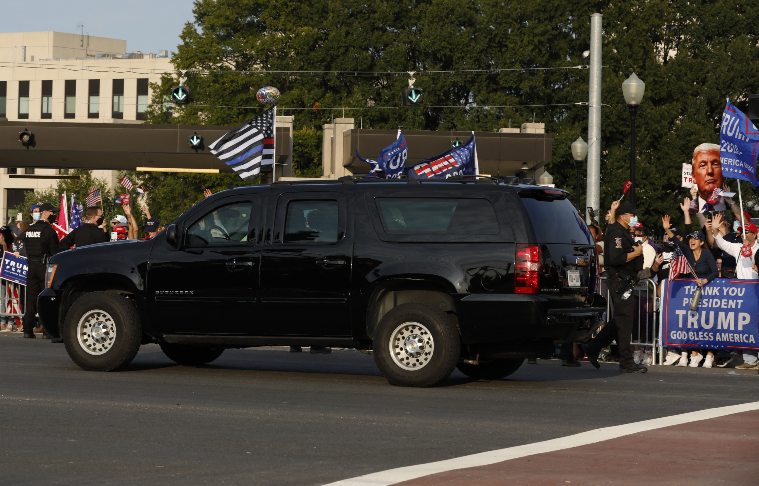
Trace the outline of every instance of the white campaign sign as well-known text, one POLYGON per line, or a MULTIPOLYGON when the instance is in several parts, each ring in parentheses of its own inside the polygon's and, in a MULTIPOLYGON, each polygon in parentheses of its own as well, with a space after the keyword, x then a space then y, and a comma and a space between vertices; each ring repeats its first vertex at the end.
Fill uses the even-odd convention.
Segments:
POLYGON ((681 182, 683 188, 690 188, 693 186, 692 171, 692 165, 687 163, 683 163, 682 172, 682 177, 681 182))

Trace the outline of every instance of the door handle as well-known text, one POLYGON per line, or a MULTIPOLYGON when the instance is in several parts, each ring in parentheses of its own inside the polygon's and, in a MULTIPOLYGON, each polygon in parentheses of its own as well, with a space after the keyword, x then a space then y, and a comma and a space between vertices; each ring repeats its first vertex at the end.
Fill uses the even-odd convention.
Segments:
POLYGON ((346 263, 345 260, 337 259, 331 259, 325 258, 321 260, 316 260, 316 264, 324 266, 334 266, 343 265, 346 263))
POLYGON ((239 261, 234 259, 226 262, 227 269, 230 271, 243 270, 247 268, 251 268, 255 265, 255 261, 245 260, 241 260, 239 261))

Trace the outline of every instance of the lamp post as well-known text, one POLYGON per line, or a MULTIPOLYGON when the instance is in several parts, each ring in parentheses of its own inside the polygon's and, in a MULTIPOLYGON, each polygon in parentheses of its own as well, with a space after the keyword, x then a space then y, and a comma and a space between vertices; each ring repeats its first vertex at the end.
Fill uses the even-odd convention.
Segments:
POLYGON ((630 113, 631 123, 630 169, 630 181, 632 184, 630 191, 630 202, 634 207, 636 203, 636 192, 635 157, 635 148, 636 130, 635 125, 637 112, 645 91, 645 83, 640 80, 634 72, 629 78, 622 83, 622 91, 630 113))
POLYGON ((571 144, 571 151, 576 164, 577 183, 576 196, 576 205, 578 212, 582 213, 580 209, 580 184, 581 180, 580 173, 582 164, 586 157, 588 152, 588 145, 580 136, 576 141, 571 144))

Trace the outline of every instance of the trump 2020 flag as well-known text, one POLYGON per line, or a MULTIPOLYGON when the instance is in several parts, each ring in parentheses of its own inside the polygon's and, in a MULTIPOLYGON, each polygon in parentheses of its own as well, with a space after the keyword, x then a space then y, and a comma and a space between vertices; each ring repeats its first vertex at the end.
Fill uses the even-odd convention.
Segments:
POLYGON ((757 158, 759 154, 759 132, 745 114, 731 104, 728 98, 727 104, 723 113, 720 131, 720 154, 722 171, 724 176, 750 182, 755 186, 759 185, 756 175, 757 158))
POLYGON ((259 175, 261 166, 274 164, 274 146, 275 104, 259 116, 237 127, 209 145, 210 152, 230 167, 244 180, 250 180, 255 178, 259 175))
POLYGON ((408 155, 408 149, 405 138, 400 130, 398 130, 397 139, 388 146, 381 150, 377 161, 369 159, 365 159, 359 155, 358 151, 356 151, 357 158, 371 165, 370 177, 376 176, 378 172, 382 172, 387 179, 398 178, 402 177, 408 155))
POLYGON ((448 150, 431 158, 422 161, 410 167, 405 170, 407 178, 412 179, 447 179, 454 176, 461 176, 476 175, 477 171, 475 137, 473 132, 470 138, 465 144, 448 150))

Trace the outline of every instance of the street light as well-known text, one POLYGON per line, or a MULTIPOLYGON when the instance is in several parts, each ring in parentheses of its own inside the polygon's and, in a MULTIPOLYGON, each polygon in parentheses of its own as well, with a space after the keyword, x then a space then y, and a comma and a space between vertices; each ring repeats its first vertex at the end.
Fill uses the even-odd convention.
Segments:
POLYGON ((636 203, 635 193, 636 191, 635 164, 635 144, 636 134, 635 125, 637 112, 645 91, 645 83, 641 80, 633 73, 627 80, 622 83, 622 90, 630 113, 631 123, 630 169, 630 181, 632 184, 630 191, 630 202, 634 207, 636 203))
POLYGON ((588 152, 588 145, 580 136, 576 141, 571 144, 571 151, 576 164, 577 181, 576 198, 576 206, 578 211, 580 211, 580 192, 581 172, 582 164, 586 157, 588 152))

